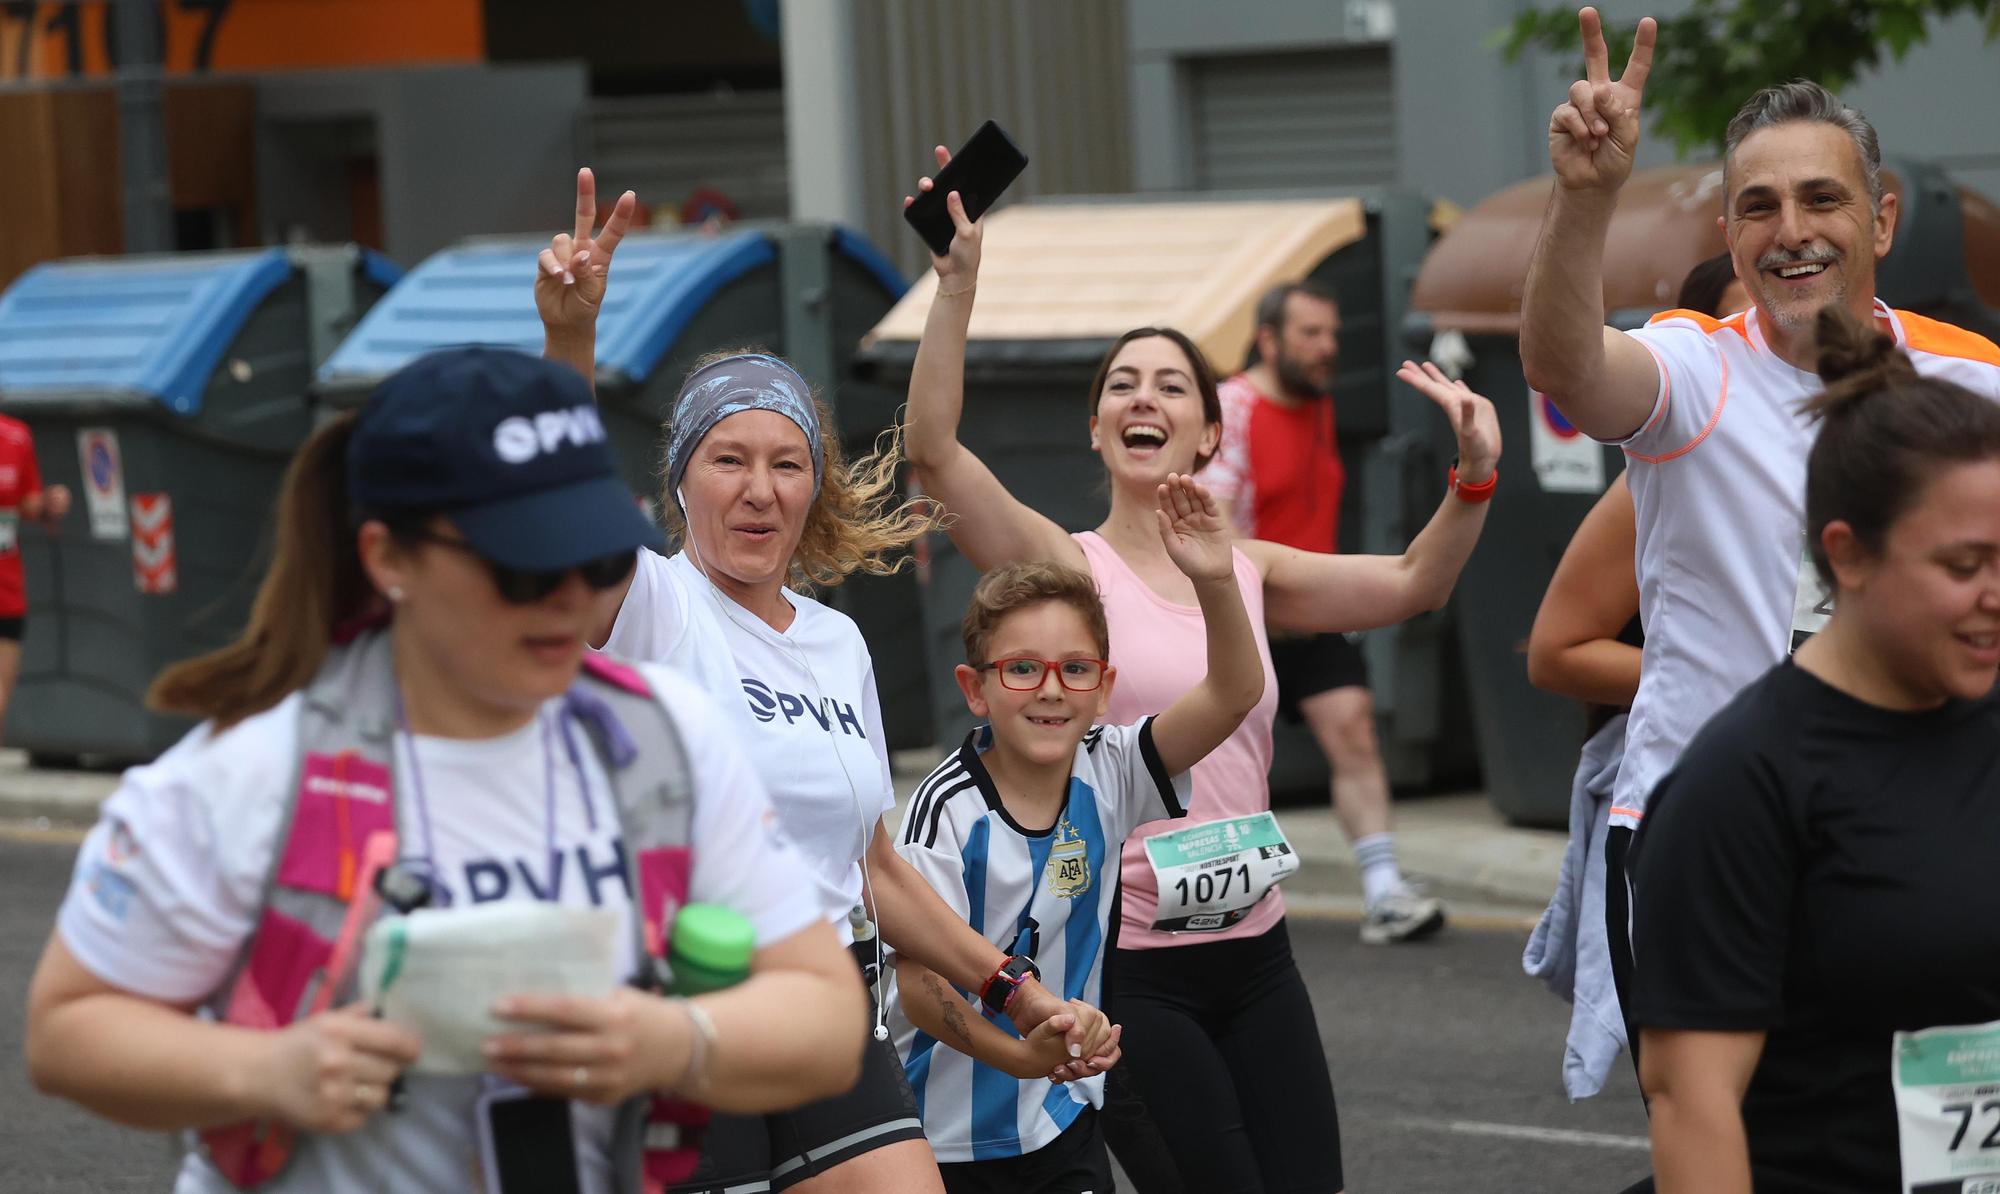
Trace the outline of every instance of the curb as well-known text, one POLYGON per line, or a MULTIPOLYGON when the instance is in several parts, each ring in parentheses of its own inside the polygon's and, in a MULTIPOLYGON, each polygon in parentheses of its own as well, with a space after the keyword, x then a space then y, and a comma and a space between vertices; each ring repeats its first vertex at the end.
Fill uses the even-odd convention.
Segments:
MULTIPOLYGON (((1407 798, 1397 802, 1395 839, 1399 863, 1449 904, 1493 905, 1524 913, 1544 907, 1554 889, 1566 838, 1561 832, 1515 828, 1504 823, 1481 793, 1407 798)), ((100 805, 119 784, 117 772, 35 770, 28 767, 25 752, 0 749, 0 822, 83 829, 95 823, 100 805)), ((1322 805, 1279 808, 1279 821, 1300 857, 1301 869, 1286 882, 1285 890, 1310 900, 1359 899, 1359 869, 1331 811, 1322 805)), ((928 769, 899 758, 895 776, 900 805, 928 769)), ((891 823, 900 821, 900 806, 891 823)))

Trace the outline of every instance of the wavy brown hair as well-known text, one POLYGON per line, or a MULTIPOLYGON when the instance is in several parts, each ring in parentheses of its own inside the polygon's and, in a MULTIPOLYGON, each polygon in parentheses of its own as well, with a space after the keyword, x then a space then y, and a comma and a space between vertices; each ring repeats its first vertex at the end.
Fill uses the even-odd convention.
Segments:
MULTIPOLYGON (((904 460, 900 422, 878 435, 872 452, 848 461, 831 412, 815 392, 812 400, 821 441, 820 486, 791 559, 787 581, 794 586, 831 588, 855 573, 877 576, 894 575, 910 562, 908 547, 923 536, 946 525, 947 517, 935 501, 904 498, 897 473, 904 460)), ((674 494, 665 491, 664 480, 661 504, 667 529, 678 541, 686 542, 687 526, 674 494)), ((689 377, 720 360, 747 353, 769 353, 766 349, 751 347, 704 354, 689 370, 689 377)), ((663 452, 659 473, 664 478, 666 467, 663 452)), ((665 437, 671 440, 671 419, 665 437)))
POLYGON ((347 492, 345 455, 357 418, 351 411, 334 418, 315 431, 298 450, 285 474, 278 502, 273 554, 256 595, 247 625, 234 641, 216 650, 163 668, 147 693, 147 704, 156 711, 214 720, 221 729, 270 708, 311 681, 326 660, 337 627, 380 611, 380 599, 360 564, 347 492))

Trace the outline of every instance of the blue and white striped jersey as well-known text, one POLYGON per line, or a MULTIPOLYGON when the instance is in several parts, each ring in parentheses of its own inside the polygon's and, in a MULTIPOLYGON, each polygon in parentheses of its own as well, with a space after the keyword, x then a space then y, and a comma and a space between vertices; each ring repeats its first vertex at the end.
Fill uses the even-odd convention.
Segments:
MULTIPOLYGON (((1122 841, 1136 825, 1185 813, 1191 785, 1187 773, 1169 778, 1154 746, 1150 718, 1136 725, 1093 727, 1078 746, 1063 808, 1053 825, 1032 828, 1019 825, 1005 808, 980 756, 991 744, 990 728, 981 726, 921 783, 907 809, 897 849, 968 924, 1004 951, 1034 958, 1044 985, 1064 997, 1100 1003, 1103 954, 1122 841)), ((911 1025, 896 993, 889 1004, 890 1025, 937 1159, 945 1164, 1012 1157, 1040 1149, 1066 1129, 1085 1106, 1102 1107, 1102 1076, 1058 1086, 1041 1079, 1025 1081, 983 1065, 911 1025)), ((1009 1020, 998 1018, 997 1026, 1014 1033, 1009 1020)))

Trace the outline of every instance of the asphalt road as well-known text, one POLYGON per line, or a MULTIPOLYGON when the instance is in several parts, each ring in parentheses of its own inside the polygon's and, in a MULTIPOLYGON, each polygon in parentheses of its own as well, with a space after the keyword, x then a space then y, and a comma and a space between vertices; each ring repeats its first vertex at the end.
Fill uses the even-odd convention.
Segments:
MULTIPOLYGON (((1610 1092, 1572 1106, 1559 1089, 1559 1061, 1569 1010, 1520 973, 1519 958, 1526 932, 1489 919, 1481 927, 1450 930, 1432 942, 1392 948, 1361 947, 1352 922, 1295 915, 1292 941, 1314 999, 1324 1051, 1334 1076, 1349 1189, 1357 1194, 1435 1194, 1460 1191, 1614 1192, 1646 1172, 1645 1123, 1628 1068, 1621 1068, 1610 1092)), ((164 1138, 109 1126, 30 1090, 19 1058, 26 985, 67 881, 74 845, 30 840, 0 828, 0 1058, 0 1187, 12 1194, 46 1191, 160 1191, 168 1189, 175 1156, 164 1138)))

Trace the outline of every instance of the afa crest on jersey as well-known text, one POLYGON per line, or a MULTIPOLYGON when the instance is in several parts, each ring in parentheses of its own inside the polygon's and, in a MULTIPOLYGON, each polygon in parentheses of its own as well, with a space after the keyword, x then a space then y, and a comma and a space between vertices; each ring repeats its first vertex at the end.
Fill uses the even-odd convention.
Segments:
POLYGON ((1092 885, 1087 846, 1065 815, 1058 823, 1055 843, 1051 849, 1047 865, 1047 874, 1050 888, 1059 898, 1073 898, 1089 890, 1092 885))

